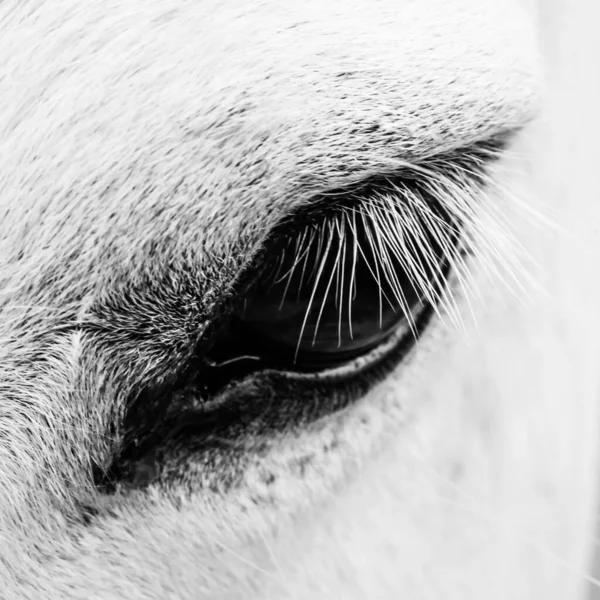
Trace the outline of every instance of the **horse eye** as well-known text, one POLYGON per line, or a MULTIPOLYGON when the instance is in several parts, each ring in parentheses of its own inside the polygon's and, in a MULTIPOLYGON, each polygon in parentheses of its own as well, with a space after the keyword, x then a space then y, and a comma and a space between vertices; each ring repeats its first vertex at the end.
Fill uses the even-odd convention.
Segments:
POLYGON ((277 227, 265 242, 261 256, 247 269, 229 300, 224 300, 223 308, 198 353, 203 368, 202 385, 213 390, 254 371, 269 370, 316 372, 330 370, 365 356, 358 370, 375 365, 378 345, 411 348, 432 312, 446 311, 455 319, 452 291, 448 286, 449 275, 454 274, 460 288, 468 281, 465 262, 471 252, 472 232, 477 230, 477 201, 488 180, 485 174, 487 166, 496 160, 509 137, 508 133, 429 161, 425 167, 409 167, 397 177, 374 179, 347 193, 340 189, 305 206, 306 213, 298 213, 277 227))
MULTIPOLYGON (((407 217, 408 212, 381 202, 372 202, 353 209, 345 209, 318 222, 308 223, 278 245, 264 265, 249 291, 235 309, 229 325, 229 347, 235 346, 239 354, 252 355, 271 366, 300 371, 316 371, 337 366, 366 354, 402 327, 408 336, 413 334, 415 320, 429 300, 438 295, 446 270, 444 256, 436 236, 421 218, 407 217)), ((452 237, 450 225, 438 215, 438 221, 446 226, 445 239, 452 237)))

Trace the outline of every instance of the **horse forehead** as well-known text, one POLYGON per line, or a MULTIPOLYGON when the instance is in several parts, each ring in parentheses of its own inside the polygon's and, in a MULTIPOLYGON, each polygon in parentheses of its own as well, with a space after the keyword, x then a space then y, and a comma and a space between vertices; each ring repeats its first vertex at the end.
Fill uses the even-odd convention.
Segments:
POLYGON ((9 59, 0 82, 0 127, 11 150, 0 155, 4 247, 19 256, 40 257, 40 249, 52 246, 52 256, 43 252, 41 262, 69 253, 93 261, 123 240, 119 261, 133 248, 164 247, 171 254, 196 252, 197 257, 234 252, 233 243, 245 237, 250 247, 286 212, 310 200, 313 194, 352 184, 374 174, 395 170, 400 160, 411 160, 486 137, 505 127, 519 126, 534 113, 538 96, 536 56, 531 47, 531 21, 519 2, 482 3, 471 0, 413 2, 313 1, 283 8, 276 2, 140 2, 128 7, 92 2, 83 7, 70 0, 55 3, 25 4, 2 17, 0 51, 9 59))

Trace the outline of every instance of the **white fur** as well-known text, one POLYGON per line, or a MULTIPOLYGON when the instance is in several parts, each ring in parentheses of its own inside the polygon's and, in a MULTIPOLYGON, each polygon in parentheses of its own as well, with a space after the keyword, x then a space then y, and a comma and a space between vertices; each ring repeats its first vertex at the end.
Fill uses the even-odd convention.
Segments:
POLYGON ((597 98, 591 11, 583 0, 534 6, 525 0, 310 0, 303 2, 228 0, 3 0, 0 11, 0 598, 448 598, 583 599, 593 546, 600 321, 598 315, 596 166, 597 98), (527 126, 492 175, 503 194, 487 194, 539 267, 534 274, 544 290, 527 303, 473 264, 482 296, 464 299, 465 332, 437 321, 405 363, 355 405, 304 430, 267 440, 268 454, 248 464, 241 487, 222 496, 202 488, 203 465, 191 463, 192 495, 177 487, 104 495, 92 486, 91 461, 106 465, 117 441, 124 402, 131 390, 162 380, 184 364, 207 324, 218 295, 226 293, 280 217, 322 193, 396 171, 406 161, 426 164, 435 155, 520 126, 527 126), (556 235, 527 217, 515 198, 551 211, 568 234, 556 235), (540 86, 537 30, 547 75, 545 102, 539 120, 540 86), (88 525, 80 518, 84 505, 98 512, 88 525), (467 300, 476 318, 468 320, 467 300))

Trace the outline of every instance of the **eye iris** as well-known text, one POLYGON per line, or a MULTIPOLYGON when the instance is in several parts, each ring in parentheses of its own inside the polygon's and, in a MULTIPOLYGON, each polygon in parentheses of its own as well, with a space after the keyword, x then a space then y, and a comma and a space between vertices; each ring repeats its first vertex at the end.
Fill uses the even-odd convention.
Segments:
POLYGON ((428 295, 422 287, 438 285, 443 268, 440 247, 423 226, 415 221, 408 227, 400 220, 394 223, 389 208, 380 208, 380 212, 365 213, 348 211, 317 225, 309 225, 280 251, 278 260, 267 269, 235 317, 250 352, 259 356, 301 366, 327 366, 355 358, 379 344, 402 324, 409 330, 413 324, 413 316, 418 313, 428 295))

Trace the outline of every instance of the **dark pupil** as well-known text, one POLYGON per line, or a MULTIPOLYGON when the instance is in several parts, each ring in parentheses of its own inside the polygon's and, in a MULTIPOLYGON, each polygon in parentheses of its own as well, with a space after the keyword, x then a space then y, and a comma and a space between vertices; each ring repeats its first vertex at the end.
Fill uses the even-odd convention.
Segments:
MULTIPOLYGON (((291 244, 282 250, 278 262, 267 268, 250 295, 239 308, 234 319, 234 326, 246 352, 276 363, 291 363, 302 368, 325 366, 355 358, 382 342, 403 320, 408 327, 411 314, 421 306, 421 294, 415 289, 400 253, 383 244, 379 245, 374 237, 377 232, 367 228, 363 219, 331 221, 322 229, 308 228, 291 244)), ((412 264, 419 264, 426 278, 433 279, 431 260, 424 260, 412 243, 412 264)))

